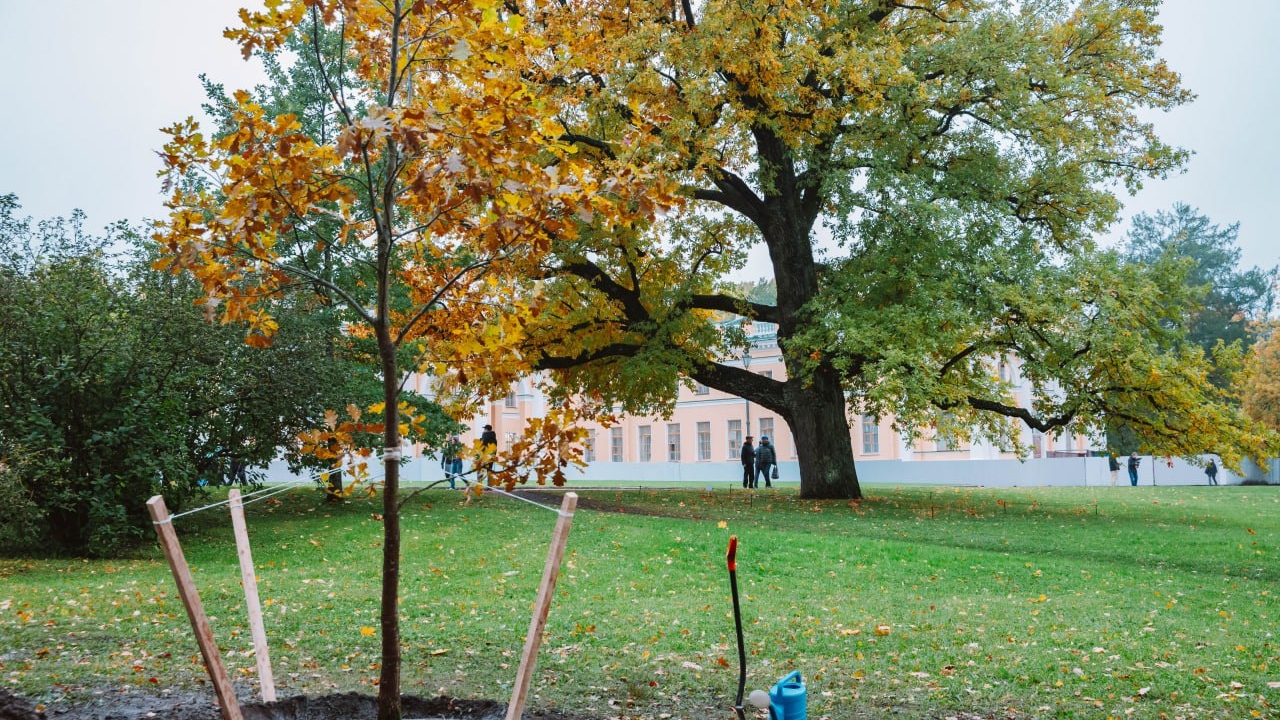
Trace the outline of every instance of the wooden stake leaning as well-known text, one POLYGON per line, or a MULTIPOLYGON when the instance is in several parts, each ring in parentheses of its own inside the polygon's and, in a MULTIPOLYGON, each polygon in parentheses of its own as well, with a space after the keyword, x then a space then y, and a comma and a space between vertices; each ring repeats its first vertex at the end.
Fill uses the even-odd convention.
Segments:
POLYGON ((561 562, 563 557, 572 520, 578 498, 577 494, 569 491, 564 497, 548 554, 541 583, 535 604, 535 608, 521 658, 517 678, 505 720, 519 720, 523 712, 537 654, 545 627, 561 562))
POLYGON ((264 702, 273 702, 277 700, 257 585, 255 569, 253 562, 244 514, 243 503, 239 489, 232 488, 229 492, 229 504, 240 566, 248 616, 250 623, 261 693, 264 702))
POLYGON ((157 495, 147 501, 147 506, 191 624, 208 673, 215 689, 223 720, 243 720, 241 710, 224 666, 187 563, 181 549, 166 506, 162 496, 157 495))

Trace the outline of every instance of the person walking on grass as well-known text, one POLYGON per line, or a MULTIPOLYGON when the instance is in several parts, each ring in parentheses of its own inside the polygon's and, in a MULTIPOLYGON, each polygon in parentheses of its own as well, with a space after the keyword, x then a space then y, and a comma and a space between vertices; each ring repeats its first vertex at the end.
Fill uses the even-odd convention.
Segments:
POLYGON ((1208 484, 1214 486, 1219 484, 1217 480, 1218 468, 1214 460, 1211 457, 1205 469, 1205 473, 1208 479, 1208 484))
POLYGON ((1113 487, 1117 485, 1118 473, 1120 466, 1117 456, 1114 452, 1108 452, 1108 464, 1110 473, 1111 485, 1113 487))
POLYGON ((755 469, 756 453, 753 443, 753 436, 746 436, 740 451, 740 458, 743 469, 743 488, 751 488, 755 486, 755 469))
POLYGON ((498 449, 498 443, 496 433, 491 425, 485 424, 480 438, 481 452, 485 461, 483 465, 484 484, 489 484, 489 476, 492 471, 493 465, 492 458, 498 449))
POLYGON ((463 447, 459 436, 455 433, 445 445, 442 451, 441 465, 451 489, 456 489, 456 480, 462 477, 462 451, 463 447))
POLYGON ((760 446, 756 452, 756 470, 752 485, 754 487, 758 487, 759 479, 763 477, 767 488, 771 488, 771 472, 776 463, 776 453, 767 436, 762 436, 760 446))
POLYGON ((1132 453, 1127 462, 1128 470, 1131 486, 1137 486, 1138 482, 1138 468, 1140 463, 1140 459, 1137 453, 1132 453))
POLYGON ((486 452, 492 453, 497 451, 497 437, 492 425, 487 424, 483 426, 483 431, 480 438, 480 442, 486 452))

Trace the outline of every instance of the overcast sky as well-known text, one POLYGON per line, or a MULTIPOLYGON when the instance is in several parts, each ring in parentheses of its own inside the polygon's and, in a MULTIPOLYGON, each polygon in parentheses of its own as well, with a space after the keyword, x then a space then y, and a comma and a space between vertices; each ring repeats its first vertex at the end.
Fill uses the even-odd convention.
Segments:
MULTIPOLYGON (((0 112, 0 194, 17 193, 24 213, 38 219, 84 209, 93 230, 119 219, 138 220, 162 215, 155 151, 164 144, 159 128, 198 112, 204 97, 197 76, 202 72, 231 89, 251 86, 261 78, 254 65, 241 60, 237 46, 220 35, 225 26, 238 25, 236 11, 248 0, 0 0, 0 95, 7 110, 0 112)), ((1167 209, 1179 201, 1191 204, 1221 226, 1239 221, 1243 265, 1271 267, 1280 262, 1280 241, 1273 224, 1274 193, 1280 186, 1280 45, 1273 38, 1280 21, 1280 0, 1167 0, 1160 16, 1166 28, 1163 55, 1198 97, 1193 103, 1156 119, 1163 138, 1196 152, 1184 173, 1162 181, 1151 181, 1137 197, 1126 200, 1126 215, 1167 209)))

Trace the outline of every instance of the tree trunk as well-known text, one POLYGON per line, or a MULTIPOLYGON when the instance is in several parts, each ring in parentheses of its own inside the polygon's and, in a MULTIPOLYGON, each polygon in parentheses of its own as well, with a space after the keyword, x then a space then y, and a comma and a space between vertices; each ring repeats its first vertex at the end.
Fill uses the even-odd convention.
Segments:
MULTIPOLYGON (((399 633, 398 598, 401 541, 398 493, 401 441, 399 430, 400 375, 397 356, 398 347, 392 336, 391 287, 395 281, 397 270, 393 261, 397 175, 402 169, 396 140, 388 138, 386 142, 384 181, 380 188, 381 197, 370 204, 376 208, 378 253, 377 268, 377 310, 375 326, 384 392, 384 536, 381 608, 381 667, 378 698, 378 720, 402 720, 401 688, 401 653, 399 633)), ((390 34, 391 42, 389 56, 394 67, 398 61, 402 13, 401 0, 395 0, 390 34)), ((386 107, 395 107, 399 73, 391 72, 387 82, 386 107)))
POLYGON ((799 461, 800 483, 800 497, 806 499, 858 499, 862 497, 852 453, 850 429, 846 409, 844 391, 833 371, 820 370, 809 380, 792 380, 787 382, 784 393, 786 400, 785 416, 792 431, 799 461))
POLYGON ((343 498, 344 485, 343 480, 343 468, 337 468, 329 471, 327 484, 325 489, 327 502, 333 503, 340 502, 343 498))
POLYGON ((384 319, 376 329, 381 364, 385 406, 383 519, 384 529, 381 602, 380 607, 381 645, 381 666, 378 697, 378 720, 402 720, 400 665, 401 661, 398 616, 398 594, 400 559, 400 524, 398 498, 400 436, 399 431, 398 402, 400 389, 395 347, 384 319))
POLYGON ((783 351, 788 379, 783 385, 784 412, 794 435, 799 463, 802 499, 859 499, 861 495, 854 464, 844 391, 838 371, 823 361, 812 371, 803 370, 792 354, 790 339, 807 328, 806 306, 820 293, 819 266, 813 254, 812 231, 823 203, 819 186, 800 180, 790 148, 769 126, 753 127, 760 166, 775 177, 760 200, 763 211, 754 220, 767 246, 777 289, 776 321, 778 342, 783 351))

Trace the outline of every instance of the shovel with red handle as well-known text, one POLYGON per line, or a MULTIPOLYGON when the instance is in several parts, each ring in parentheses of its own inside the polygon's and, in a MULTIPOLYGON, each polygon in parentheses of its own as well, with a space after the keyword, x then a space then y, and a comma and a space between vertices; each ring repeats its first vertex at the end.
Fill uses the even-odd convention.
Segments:
POLYGON ((736 577, 736 569, 737 535, 732 535, 729 540, 727 555, 727 564, 730 582, 739 660, 739 674, 737 691, 733 708, 739 720, 745 720, 743 700, 746 678, 746 657, 745 653, 739 595, 736 577))

